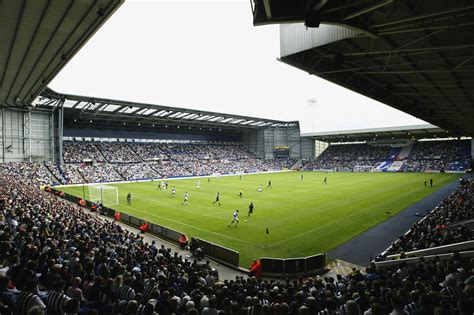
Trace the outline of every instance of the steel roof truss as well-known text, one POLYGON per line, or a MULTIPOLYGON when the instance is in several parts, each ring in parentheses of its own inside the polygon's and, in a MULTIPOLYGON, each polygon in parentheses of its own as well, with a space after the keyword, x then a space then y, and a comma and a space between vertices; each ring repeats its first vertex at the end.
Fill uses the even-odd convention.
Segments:
POLYGON ((195 120, 203 120, 214 117, 215 116, 209 115, 203 115, 205 116, 201 116, 195 120))
POLYGON ((158 116, 160 117, 166 117, 174 113, 174 111, 165 111, 158 116))

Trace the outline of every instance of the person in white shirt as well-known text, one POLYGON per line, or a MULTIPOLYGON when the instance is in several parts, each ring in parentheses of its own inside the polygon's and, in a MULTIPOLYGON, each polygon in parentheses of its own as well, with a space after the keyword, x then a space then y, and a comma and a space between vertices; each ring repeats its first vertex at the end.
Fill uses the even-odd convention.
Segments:
POLYGON ((239 210, 236 210, 233 214, 233 219, 229 225, 227 226, 230 227, 234 222, 235 224, 235 226, 236 228, 239 222, 238 216, 239 210))

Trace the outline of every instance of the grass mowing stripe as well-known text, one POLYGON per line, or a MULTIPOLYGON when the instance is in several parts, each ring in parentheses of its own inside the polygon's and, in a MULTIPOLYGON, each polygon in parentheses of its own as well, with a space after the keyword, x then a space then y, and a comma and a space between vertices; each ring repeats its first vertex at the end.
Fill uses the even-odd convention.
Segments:
POLYGON ((187 223, 175 220, 151 213, 142 210, 131 206, 128 206, 138 212, 147 214, 148 215, 176 223, 182 224, 189 227, 196 229, 201 230, 205 232, 214 234, 223 237, 231 239, 240 242, 252 245, 254 245, 255 244, 245 241, 222 234, 211 231, 195 226, 188 224, 187 223))
POLYGON ((334 224, 347 220, 347 219, 355 216, 377 207, 381 207, 383 205, 388 204, 392 204, 399 201, 400 200, 405 196, 413 194, 420 190, 424 189, 426 189, 422 187, 405 193, 401 195, 397 198, 388 200, 379 204, 375 204, 372 206, 359 211, 353 213, 345 217, 343 217, 339 219, 314 228, 315 229, 308 230, 292 237, 283 240, 275 243, 270 244, 269 247, 273 247, 272 246, 281 244, 288 241, 293 240, 297 238, 317 230, 323 229, 334 224))
MULTIPOLYGON (((169 190, 165 193, 156 190, 158 182, 149 182, 109 184, 119 188, 119 204, 111 207, 117 210, 185 233, 189 236, 196 236, 240 252, 241 265, 245 266, 255 258, 264 256, 271 257, 299 257, 327 251, 334 248, 382 221, 387 219, 386 211, 396 214, 413 203, 434 192, 446 184, 459 178, 460 174, 384 173, 344 173, 304 172, 304 180, 300 180, 300 172, 286 172, 288 173, 257 174, 231 177, 221 177, 220 182, 212 178, 211 183, 201 179, 201 190, 196 190, 196 178, 169 181, 171 187, 176 186, 177 198, 171 198, 169 190), (237 209, 241 210, 241 222, 238 228, 227 228, 232 218, 232 213, 237 209), (181 206, 182 195, 186 190, 191 194, 189 206, 181 206), (217 191, 221 193, 221 207, 211 205, 217 191), (254 201, 255 207, 254 214, 248 218, 246 213, 249 202, 254 201), (437 186, 424 188, 423 182, 432 176, 437 186), (126 196, 129 191, 132 195, 133 208, 126 207, 126 196), (237 195, 240 189, 244 189, 244 198, 240 199, 237 195), (272 180, 272 189, 265 189, 268 180, 272 180), (264 187, 264 191, 260 193, 256 189, 261 183, 264 187), (270 229, 267 243, 265 231, 266 226, 270 229), (327 175, 328 185, 321 183, 327 175)), ((62 187, 63 191, 82 197, 82 186, 77 187, 62 187)))

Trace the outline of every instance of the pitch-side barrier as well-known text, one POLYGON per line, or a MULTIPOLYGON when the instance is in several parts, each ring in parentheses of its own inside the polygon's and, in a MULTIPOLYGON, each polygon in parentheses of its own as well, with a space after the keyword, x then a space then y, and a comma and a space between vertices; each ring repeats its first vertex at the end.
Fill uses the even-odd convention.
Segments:
POLYGON ((325 254, 319 254, 311 256, 298 258, 279 259, 281 258, 269 258, 265 257, 261 258, 262 270, 263 275, 267 277, 293 277, 299 275, 305 275, 307 276, 315 274, 321 273, 326 265, 325 254))

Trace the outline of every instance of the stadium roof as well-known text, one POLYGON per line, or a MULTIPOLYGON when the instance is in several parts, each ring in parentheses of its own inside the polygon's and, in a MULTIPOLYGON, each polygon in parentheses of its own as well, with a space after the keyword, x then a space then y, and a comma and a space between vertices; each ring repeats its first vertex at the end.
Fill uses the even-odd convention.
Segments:
POLYGON ((18 107, 29 106, 55 76, 64 66, 115 11, 125 0, 83 0, 79 1, 49 0, 16 0, 14 1, 0 1, 0 106, 13 106, 18 107))
POLYGON ((430 124, 425 124, 421 125, 401 126, 379 128, 372 128, 352 130, 317 132, 302 133, 300 136, 307 137, 326 142, 364 141, 374 140, 411 139, 426 139, 455 137, 459 137, 460 135, 453 134, 443 129, 430 124))
POLYGON ((58 93, 48 88, 41 95, 33 104, 37 108, 47 109, 60 107, 64 108, 64 120, 70 122, 74 121, 79 125, 90 121, 91 120, 98 123, 102 122, 110 126, 120 126, 128 123, 137 124, 181 126, 204 128, 217 128, 227 130, 247 130, 258 129, 264 127, 297 127, 299 122, 293 121, 283 121, 229 114, 206 111, 188 109, 152 104, 132 102, 128 101, 64 94, 58 93))
POLYGON ((381 102, 450 131, 474 135, 474 3, 468 0, 452 1, 341 0, 337 1, 313 1, 314 7, 308 16, 304 0, 286 2, 258 0, 254 13, 254 24, 301 22, 309 18, 310 23, 323 23, 320 28, 305 28, 303 24, 291 24, 281 25, 281 61, 381 102))

